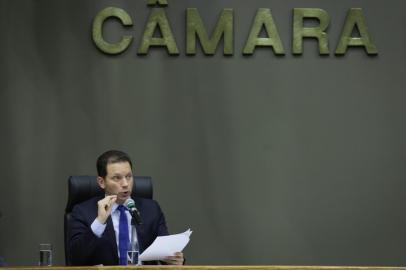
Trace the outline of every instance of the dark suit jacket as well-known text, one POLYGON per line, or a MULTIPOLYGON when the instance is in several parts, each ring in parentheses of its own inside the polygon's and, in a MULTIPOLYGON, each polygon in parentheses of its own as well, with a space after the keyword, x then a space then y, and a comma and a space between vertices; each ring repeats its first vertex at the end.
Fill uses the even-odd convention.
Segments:
MULTIPOLYGON (((90 227, 97 216, 97 203, 102 197, 95 197, 77 205, 73 208, 70 220, 68 226, 68 232, 70 261, 74 265, 96 265, 100 264, 107 265, 117 265, 119 264, 116 240, 114 229, 111 217, 108 218, 106 228, 100 239, 93 233, 90 227)), ((141 218, 143 225, 136 225, 137 235, 141 254, 154 241, 157 236, 169 235, 164 216, 157 202, 153 200, 133 197, 136 206, 140 213, 141 218)), ((157 262, 145 262, 145 264, 157 264, 157 262)))
POLYGON ((5 267, 6 265, 6 264, 3 258, 1 256, 0 259, 0 267, 5 267))

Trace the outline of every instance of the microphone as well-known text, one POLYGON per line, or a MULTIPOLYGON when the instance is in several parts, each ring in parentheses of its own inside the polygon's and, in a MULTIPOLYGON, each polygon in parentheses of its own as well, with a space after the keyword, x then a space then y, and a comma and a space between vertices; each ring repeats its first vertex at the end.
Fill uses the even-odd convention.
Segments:
POLYGON ((142 225, 142 220, 141 222, 140 214, 138 210, 135 206, 135 203, 133 199, 129 198, 125 201, 124 205, 125 205, 128 209, 132 217, 132 222, 133 224, 134 220, 137 225, 142 225))

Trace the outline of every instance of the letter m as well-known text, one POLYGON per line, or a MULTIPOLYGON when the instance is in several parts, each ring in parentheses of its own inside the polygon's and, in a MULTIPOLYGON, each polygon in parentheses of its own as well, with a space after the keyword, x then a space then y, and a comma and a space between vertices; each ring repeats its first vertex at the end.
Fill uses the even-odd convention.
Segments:
POLYGON ((224 42, 223 55, 233 55, 233 9, 224 9, 221 14, 213 33, 212 34, 211 38, 209 38, 198 11, 196 8, 187 8, 187 28, 186 53, 190 55, 196 54, 196 36, 199 40, 204 53, 212 56, 215 52, 222 36, 224 36, 224 42))

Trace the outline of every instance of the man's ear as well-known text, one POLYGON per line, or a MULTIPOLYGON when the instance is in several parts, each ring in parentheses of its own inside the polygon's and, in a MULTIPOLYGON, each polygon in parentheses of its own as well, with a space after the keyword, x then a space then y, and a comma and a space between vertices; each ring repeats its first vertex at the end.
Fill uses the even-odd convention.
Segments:
POLYGON ((103 189, 105 189, 105 179, 102 177, 98 176, 97 178, 97 182, 99 186, 103 189))

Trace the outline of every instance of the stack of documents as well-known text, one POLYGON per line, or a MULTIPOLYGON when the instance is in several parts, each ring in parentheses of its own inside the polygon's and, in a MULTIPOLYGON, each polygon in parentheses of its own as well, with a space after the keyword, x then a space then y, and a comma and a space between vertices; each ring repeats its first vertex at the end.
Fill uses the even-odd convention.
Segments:
POLYGON ((140 261, 162 260, 168 256, 173 256, 177 252, 181 252, 189 242, 192 231, 189 229, 182 233, 178 234, 165 236, 161 236, 157 237, 153 243, 138 257, 140 261))

